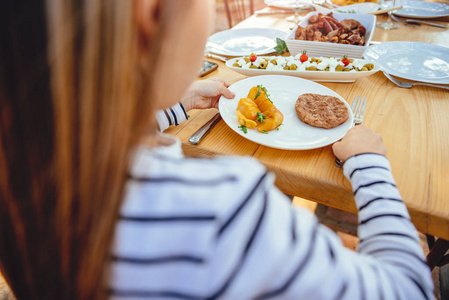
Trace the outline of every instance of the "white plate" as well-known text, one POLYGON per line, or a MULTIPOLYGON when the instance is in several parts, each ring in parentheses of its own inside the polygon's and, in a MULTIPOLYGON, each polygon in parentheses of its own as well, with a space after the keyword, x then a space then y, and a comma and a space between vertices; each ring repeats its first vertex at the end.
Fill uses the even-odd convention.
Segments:
MULTIPOLYGON (((309 56, 328 56, 339 57, 346 55, 351 58, 362 58, 363 53, 368 47, 374 33, 376 21, 376 16, 365 14, 351 14, 333 13, 333 16, 339 21, 346 19, 354 19, 360 22, 366 29, 365 40, 365 46, 355 45, 351 45, 323 42, 299 40, 295 40, 295 35, 297 27, 296 25, 289 34, 285 42, 290 52, 293 56, 305 50, 309 56)), ((298 25, 305 27, 309 24, 308 20, 313 15, 317 15, 321 12, 316 11, 308 13, 302 21, 298 25)))
MULTIPOLYGON (((398 16, 413 18, 420 18, 425 19, 442 17, 449 16, 449 5, 441 3, 436 2, 422 1, 396 1, 395 5, 398 6, 402 5, 403 8, 392 13, 398 16)), ((381 6, 387 8, 392 6, 392 1, 385 2, 385 4, 381 6)))
POLYGON ((449 84, 449 48, 426 43, 402 41, 397 41, 393 42, 387 42, 371 46, 367 49, 363 55, 365 59, 374 61, 380 65, 381 69, 393 75, 411 80, 441 84, 449 84))
POLYGON ((300 1, 292 0, 264 0, 265 4, 269 6, 274 6, 284 8, 292 9, 300 7, 307 7, 312 6, 312 1, 310 0, 298 0, 300 1))
POLYGON ((256 28, 247 28, 243 29, 234 29, 218 32, 209 37, 208 41, 206 44, 206 50, 213 53, 229 56, 241 56, 248 55, 248 53, 265 54, 275 52, 274 48, 276 45, 276 38, 284 39, 287 34, 286 32, 274 29, 256 28))
POLYGON ((342 97, 330 89, 319 84, 308 80, 295 77, 275 75, 266 75, 247 78, 237 82, 229 87, 237 96, 231 100, 222 97, 219 102, 219 110, 222 117, 229 127, 244 138, 259 144, 278 149, 293 150, 300 150, 320 148, 331 144, 342 138, 353 125, 353 116, 350 107, 342 97), (266 87, 271 99, 276 106, 284 114, 284 121, 282 126, 277 130, 270 131, 268 134, 260 133, 256 130, 249 129, 246 134, 240 129, 236 114, 236 109, 240 99, 247 97, 249 91, 253 86, 262 85, 266 87), (350 116, 346 122, 336 127, 329 129, 318 128, 309 125, 301 121, 298 117, 295 110, 296 99, 303 93, 314 93, 334 96, 340 99, 346 104, 350 116))
MULTIPOLYGON (((232 66, 239 58, 234 58, 227 61, 226 64, 228 67, 237 72, 247 76, 270 75, 285 75, 299 77, 315 81, 328 82, 353 82, 357 79, 364 77, 369 76, 375 73, 380 70, 380 65, 374 62, 374 69, 370 71, 344 72, 314 71, 278 70, 280 71, 261 69, 245 69, 232 66)), ((366 61, 366 63, 370 63, 370 61, 366 61)))
POLYGON ((379 9, 380 5, 376 3, 368 2, 364 3, 361 3, 344 6, 342 6, 332 10, 333 11, 339 13, 347 13, 362 14, 366 14, 377 11, 379 9))

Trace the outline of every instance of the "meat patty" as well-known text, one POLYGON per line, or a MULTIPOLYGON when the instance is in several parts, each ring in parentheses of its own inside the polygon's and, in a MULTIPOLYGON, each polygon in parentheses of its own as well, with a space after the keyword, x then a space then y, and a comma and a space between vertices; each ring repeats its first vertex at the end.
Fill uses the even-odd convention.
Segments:
POLYGON ((308 93, 299 96, 295 106, 295 109, 299 118, 304 122, 312 126, 329 129, 337 126, 345 122, 349 117, 348 109, 344 103, 339 99, 332 96, 308 93))

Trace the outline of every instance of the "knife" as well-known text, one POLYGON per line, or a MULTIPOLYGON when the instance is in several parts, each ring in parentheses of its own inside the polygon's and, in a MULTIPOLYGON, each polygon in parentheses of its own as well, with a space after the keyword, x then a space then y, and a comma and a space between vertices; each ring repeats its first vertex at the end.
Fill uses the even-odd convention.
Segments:
POLYGON ((228 60, 226 57, 214 54, 207 52, 205 52, 204 55, 204 57, 209 58, 215 59, 220 61, 225 62, 228 60))
POLYGON ((383 14, 386 13, 390 11, 399 10, 403 8, 402 4, 401 6, 393 7, 385 9, 375 11, 371 12, 366 13, 368 14, 373 15, 383 14))
POLYGON ((268 11, 264 10, 254 11, 255 16, 256 15, 262 15, 279 14, 293 14, 296 13, 292 10, 274 10, 268 11))
POLYGON ((193 144, 193 145, 197 145, 200 141, 210 130, 212 128, 222 119, 220 114, 218 111, 218 113, 199 129, 189 138, 189 142, 193 144))

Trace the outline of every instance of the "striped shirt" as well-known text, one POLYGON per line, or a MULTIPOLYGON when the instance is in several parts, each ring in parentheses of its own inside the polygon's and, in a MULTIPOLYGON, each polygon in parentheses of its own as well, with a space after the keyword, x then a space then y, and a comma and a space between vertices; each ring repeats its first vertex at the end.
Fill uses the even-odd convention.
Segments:
POLYGON ((185 109, 181 103, 176 104, 170 108, 164 110, 160 110, 156 112, 156 119, 158 123, 161 132, 165 130, 170 126, 176 126, 185 121, 189 118, 189 117, 185 109))
POLYGON ((110 299, 119 300, 162 299, 358 299, 433 299, 433 284, 417 234, 395 185, 388 160, 384 156, 373 154, 363 154, 348 159, 344 165, 344 174, 351 181, 359 214, 359 248, 357 253, 344 247, 336 234, 325 226, 319 224, 316 217, 308 211, 291 205, 290 200, 275 187, 273 175, 262 165, 250 158, 221 157, 214 159, 192 159, 183 157, 180 143, 178 139, 173 145, 154 149, 140 148, 136 151, 131 175, 126 187, 126 194, 117 225, 113 247, 109 288, 110 299))

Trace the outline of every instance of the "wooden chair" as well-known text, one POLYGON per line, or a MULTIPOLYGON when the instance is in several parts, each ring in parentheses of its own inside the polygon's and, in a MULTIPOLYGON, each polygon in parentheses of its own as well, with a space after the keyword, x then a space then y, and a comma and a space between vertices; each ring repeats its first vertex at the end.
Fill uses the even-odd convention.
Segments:
POLYGON ((227 16, 229 27, 231 28, 235 25, 248 17, 254 13, 254 0, 224 0, 225 9, 227 16))

